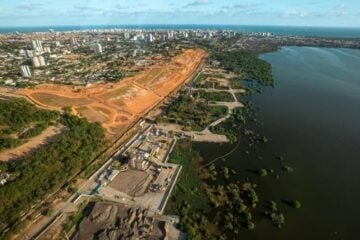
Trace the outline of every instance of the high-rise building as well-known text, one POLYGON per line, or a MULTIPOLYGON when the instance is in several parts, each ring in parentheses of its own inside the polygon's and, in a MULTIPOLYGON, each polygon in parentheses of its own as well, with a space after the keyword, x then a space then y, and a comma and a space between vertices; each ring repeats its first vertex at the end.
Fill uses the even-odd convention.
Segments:
POLYGON ((103 51, 101 44, 97 43, 93 45, 93 49, 95 53, 102 53, 103 51))
POLYGON ((38 40, 32 40, 32 46, 35 51, 43 51, 42 45, 42 41, 38 40))
POLYGON ((41 66, 40 61, 38 57, 33 57, 32 60, 32 65, 35 69, 36 68, 41 66))
POLYGON ((153 42, 154 41, 154 37, 152 33, 150 33, 147 37, 147 41, 149 42, 153 42))
POLYGON ((44 52, 47 53, 51 53, 51 48, 49 47, 44 47, 44 52))
POLYGON ((39 58, 40 66, 46 66, 46 62, 44 57, 42 56, 37 57, 39 58))
POLYGON ((29 66, 27 65, 23 65, 20 67, 21 75, 24 77, 30 78, 31 76, 31 71, 29 66))
POLYGON ((78 43, 78 39, 73 37, 71 39, 71 44, 72 46, 76 46, 78 43))
POLYGON ((32 50, 26 50, 26 54, 27 58, 32 58, 34 55, 32 50))
POLYGON ((168 34, 168 39, 173 39, 174 37, 174 31, 169 31, 168 34))
POLYGON ((125 32, 124 35, 125 40, 126 40, 130 39, 130 33, 129 32, 125 32))

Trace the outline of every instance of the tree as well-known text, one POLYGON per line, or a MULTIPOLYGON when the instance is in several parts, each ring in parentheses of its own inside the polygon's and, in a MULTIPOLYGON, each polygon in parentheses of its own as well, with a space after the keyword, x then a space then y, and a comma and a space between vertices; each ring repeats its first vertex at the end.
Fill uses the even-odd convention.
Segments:
POLYGON ((267 176, 268 174, 267 170, 262 168, 263 169, 259 169, 258 171, 258 175, 264 177, 262 176, 267 176))
POLYGON ((249 221, 248 221, 246 225, 247 227, 247 229, 252 230, 255 228, 255 224, 253 222, 249 221))
POLYGON ((297 209, 301 207, 301 203, 297 200, 290 200, 289 202, 292 207, 297 209))

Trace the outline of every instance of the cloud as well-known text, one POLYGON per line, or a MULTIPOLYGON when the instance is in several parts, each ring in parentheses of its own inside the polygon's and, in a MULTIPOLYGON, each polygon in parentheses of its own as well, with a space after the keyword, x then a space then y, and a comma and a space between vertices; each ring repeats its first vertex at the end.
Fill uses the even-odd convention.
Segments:
MULTIPOLYGON (((342 3, 332 6, 324 7, 317 9, 318 10, 307 8, 300 8, 302 9, 296 8, 287 10, 279 13, 280 16, 284 18, 322 18, 333 19, 338 17, 349 16, 350 16, 350 14, 348 10, 348 7, 343 3, 342 3)), ((354 16, 353 13, 352 16, 354 16)))
POLYGON ((77 5, 73 7, 75 8, 73 9, 80 11, 96 12, 101 12, 105 10, 105 9, 97 7, 87 6, 81 6, 77 5))
POLYGON ((256 13, 260 12, 261 8, 260 10, 259 4, 251 3, 242 3, 244 4, 239 4, 225 5, 221 7, 220 11, 217 12, 220 13, 226 13, 239 14, 237 13, 248 14, 256 13))
POLYGON ((208 0, 196 0, 186 5, 185 7, 195 7, 207 5, 211 4, 212 2, 208 0))
POLYGON ((258 4, 252 3, 245 3, 243 4, 236 4, 228 6, 225 6, 225 7, 233 9, 239 9, 244 10, 257 8, 258 4))
MULTIPOLYGON (((120 4, 117 4, 113 7, 116 9, 121 10, 130 9, 128 8, 130 7, 126 6, 120 4)), ((144 3, 143 7, 145 5, 144 3)))
POLYGON ((293 9, 291 10, 287 10, 281 13, 281 17, 288 18, 303 18, 309 15, 306 12, 298 10, 293 9))
POLYGON ((41 8, 44 5, 40 3, 35 4, 37 3, 23 3, 21 4, 16 5, 16 8, 20 10, 26 11, 30 11, 41 8))
POLYGON ((346 5, 344 4, 346 3, 340 3, 329 10, 329 14, 335 16, 339 17, 340 16, 347 15, 348 13, 348 9, 346 5))
POLYGON ((337 10, 335 11, 342 10, 346 10, 347 8, 345 4, 346 3, 341 3, 337 5, 332 8, 332 10, 337 10))

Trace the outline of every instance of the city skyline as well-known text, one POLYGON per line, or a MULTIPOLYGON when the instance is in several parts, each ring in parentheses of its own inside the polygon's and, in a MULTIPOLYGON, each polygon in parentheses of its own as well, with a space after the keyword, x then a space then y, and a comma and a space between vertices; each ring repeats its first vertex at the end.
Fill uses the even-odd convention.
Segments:
POLYGON ((89 25, 119 25, 124 24, 133 25, 156 24, 213 24, 236 25, 270 25, 293 26, 314 26, 337 27, 360 27, 360 2, 355 0, 341 1, 331 0, 327 1, 321 0, 314 3, 307 1, 292 0, 285 2, 277 0, 270 3, 263 0, 254 0, 244 1, 226 0, 219 2, 208 0, 169 1, 155 0, 150 2, 139 0, 135 0, 130 3, 124 1, 104 0, 100 1, 96 0, 85 1, 81 0, 75 1, 65 0, 60 2, 56 1, 45 1, 33 0, 25 2, 17 0, 11 1, 0 0, 0 27, 31 26, 89 25))

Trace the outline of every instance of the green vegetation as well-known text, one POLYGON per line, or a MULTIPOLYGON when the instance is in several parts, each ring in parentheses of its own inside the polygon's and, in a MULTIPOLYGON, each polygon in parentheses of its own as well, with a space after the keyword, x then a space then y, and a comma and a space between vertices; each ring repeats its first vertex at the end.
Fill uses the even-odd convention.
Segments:
POLYGON ((47 124, 41 123, 43 124, 38 124, 34 127, 26 131, 22 134, 21 133, 20 138, 29 138, 34 137, 38 135, 49 126, 47 124))
POLYGON ((277 212, 279 213, 275 212, 274 212, 270 214, 270 217, 272 221, 278 228, 282 228, 282 226, 285 222, 285 218, 283 214, 284 213, 277 212))
POLYGON ((223 85, 217 80, 212 77, 219 78, 224 78, 224 75, 222 74, 206 74, 202 72, 200 72, 191 83, 193 87, 198 88, 205 88, 224 89, 228 89, 228 87, 223 85))
POLYGON ((258 175, 264 177, 262 176, 267 176, 268 174, 268 173, 267 169, 262 169, 264 168, 258 170, 258 175))
POLYGON ((166 209, 166 212, 179 215, 181 220, 181 228, 188 233, 188 239, 204 239, 203 236, 210 236, 207 226, 208 226, 208 220, 201 214, 208 211, 208 202, 205 191, 202 187, 202 181, 199 176, 199 172, 197 171, 197 167, 201 159, 198 152, 194 150, 191 141, 187 139, 180 139, 177 143, 169 158, 170 163, 182 164, 183 168, 166 209))
POLYGON ((238 77, 234 77, 229 79, 231 87, 231 88, 236 89, 241 89, 242 87, 242 83, 241 85, 243 78, 242 76, 236 76, 238 77))
POLYGON ((233 95, 232 97, 231 93, 223 91, 219 92, 211 92, 203 91, 203 90, 194 94, 194 97, 196 97, 198 93, 201 99, 202 98, 208 101, 226 102, 233 102, 234 100, 233 95))
MULTIPOLYGON (((188 239, 231 239, 232 234, 239 234, 242 228, 253 230, 256 226, 255 220, 253 216, 257 211, 257 206, 262 206, 259 204, 260 199, 256 191, 256 184, 248 182, 230 182, 226 185, 220 185, 216 183, 217 170, 214 163, 203 169, 198 168, 201 158, 189 139, 183 139, 178 141, 170 157, 170 162, 183 165, 181 174, 165 211, 169 214, 176 214, 180 216, 180 227, 188 233, 188 239)), ((278 211, 277 205, 274 201, 270 201, 267 206, 272 211, 266 214, 275 225, 280 228, 284 224, 285 220, 284 215, 278 211)), ((229 173, 233 171, 226 167, 221 167, 222 176, 226 181, 230 181, 229 173)))
POLYGON ((278 211, 278 207, 276 202, 274 201, 269 201, 269 206, 268 206, 270 210, 274 212, 277 211, 278 211))
POLYGON ((287 172, 293 172, 294 171, 293 168, 289 167, 291 166, 283 165, 282 169, 287 172))
POLYGON ((200 86, 202 82, 202 81, 208 76, 203 73, 201 71, 194 79, 192 82, 194 86, 200 86))
POLYGON ((221 66, 225 68, 226 70, 235 72, 237 74, 243 74, 247 78, 259 81, 264 85, 273 85, 273 79, 272 74, 271 65, 265 61, 259 59, 257 54, 247 52, 239 51, 226 51, 228 52, 223 51, 219 52, 213 52, 211 55, 212 58, 220 62, 221 66))
POLYGON ((179 124, 183 126, 184 130, 189 130, 200 131, 207 127, 210 123, 220 118, 224 117, 227 113, 227 107, 223 106, 209 106, 208 104, 201 101, 197 101, 189 96, 182 94, 174 103, 169 106, 165 115, 158 118, 157 121, 162 122, 174 123, 179 124))
MULTIPOLYGON (((0 239, 5 239, 15 230, 11 227, 19 221, 21 216, 30 209, 33 205, 38 203, 43 199, 64 185, 68 179, 72 177, 78 173, 93 160, 96 155, 103 149, 104 145, 105 134, 103 129, 98 123, 89 123, 84 119, 80 119, 68 114, 61 116, 60 122, 68 129, 64 133, 55 137, 53 141, 30 155, 26 155, 17 161, 0 164, 14 177, 9 183, 0 188, 0 231, 10 225, 10 231, 8 231, 6 236, 0 236, 0 239)), ((22 124, 10 125, 19 128, 22 124)), ((41 113, 40 116, 47 116, 47 113, 41 113)), ((15 120, 21 117, 14 115, 15 120)))
POLYGON ((63 225, 63 230, 67 233, 75 226, 79 224, 85 216, 85 215, 87 212, 87 208, 88 206, 86 201, 85 203, 83 203, 79 210, 75 213, 71 215, 66 223, 66 224, 63 225))
POLYGON ((296 209, 301 208, 301 204, 300 201, 296 200, 284 200, 285 203, 292 207, 296 209))
POLYGON ((231 116, 225 121, 215 126, 210 128, 210 131, 214 133, 219 134, 225 135, 228 139, 230 143, 234 143, 237 142, 240 129, 253 114, 254 113, 254 109, 251 103, 249 102, 244 102, 244 107, 234 109, 231 116))
POLYGON ((114 70, 109 70, 111 71, 106 71, 106 72, 101 74, 100 77, 105 78, 106 81, 112 82, 116 82, 120 80, 124 77, 124 73, 122 71, 114 70))
POLYGON ((175 146, 169 158, 169 162, 181 165, 183 167, 176 186, 174 190, 172 200, 179 202, 188 201, 193 207, 198 209, 203 207, 204 204, 206 204, 206 200, 204 201, 205 196, 205 192, 201 190, 201 179, 197 171, 201 158, 198 152, 193 148, 192 143, 189 139, 180 139, 175 146))
MULTIPOLYGON (((274 201, 265 201, 263 196, 258 194, 256 180, 247 178, 243 180, 230 176, 230 173, 236 174, 236 172, 228 166, 211 161, 208 165, 204 163, 203 168, 197 168, 195 163, 200 161, 200 157, 188 140, 182 140, 174 151, 175 162, 184 165, 182 173, 183 178, 178 182, 168 207, 169 213, 180 215, 180 227, 188 233, 188 239, 237 239, 242 229, 252 230, 256 228, 257 221, 264 217, 278 228, 282 228, 285 223, 285 215, 279 211, 280 206, 274 201)), ((238 141, 238 135, 242 135, 242 142, 248 143, 248 148, 243 149, 243 153, 249 156, 258 148, 260 144, 265 144, 269 141, 267 137, 257 134, 248 127, 257 122, 256 109, 246 96, 261 92, 262 86, 273 85, 273 81, 270 64, 258 58, 258 54, 239 51, 224 52, 211 47, 210 54, 211 58, 220 62, 220 66, 235 73, 236 77, 230 79, 230 83, 233 89, 245 88, 247 93, 237 93, 237 98, 243 103, 245 107, 235 109, 227 120, 209 129, 214 133, 226 135, 232 144, 238 141)), ((203 114, 204 108, 196 108, 196 104, 204 104, 204 103, 182 95, 178 102, 176 107, 168 109, 167 115, 161 118, 175 122, 192 129, 200 120, 194 121, 194 116, 203 114)), ((234 101, 231 95, 226 92, 210 92, 200 91, 192 95, 196 100, 198 96, 208 101, 234 101)), ((276 174, 272 168, 260 168, 254 171, 254 178, 258 178, 272 174, 276 174)), ((213 88, 208 80, 204 83, 204 79, 210 77, 202 74, 195 79, 194 86, 213 88)), ((295 208, 301 206, 300 202, 294 200, 286 203, 295 208)), ((283 165, 284 170, 291 170, 283 165)))
POLYGON ((12 98, 8 100, 0 100, 0 150, 11 148, 15 147, 23 143, 23 139, 31 138, 40 134, 50 123, 55 121, 59 116, 58 112, 45 110, 38 108, 34 105, 21 98, 12 98))

